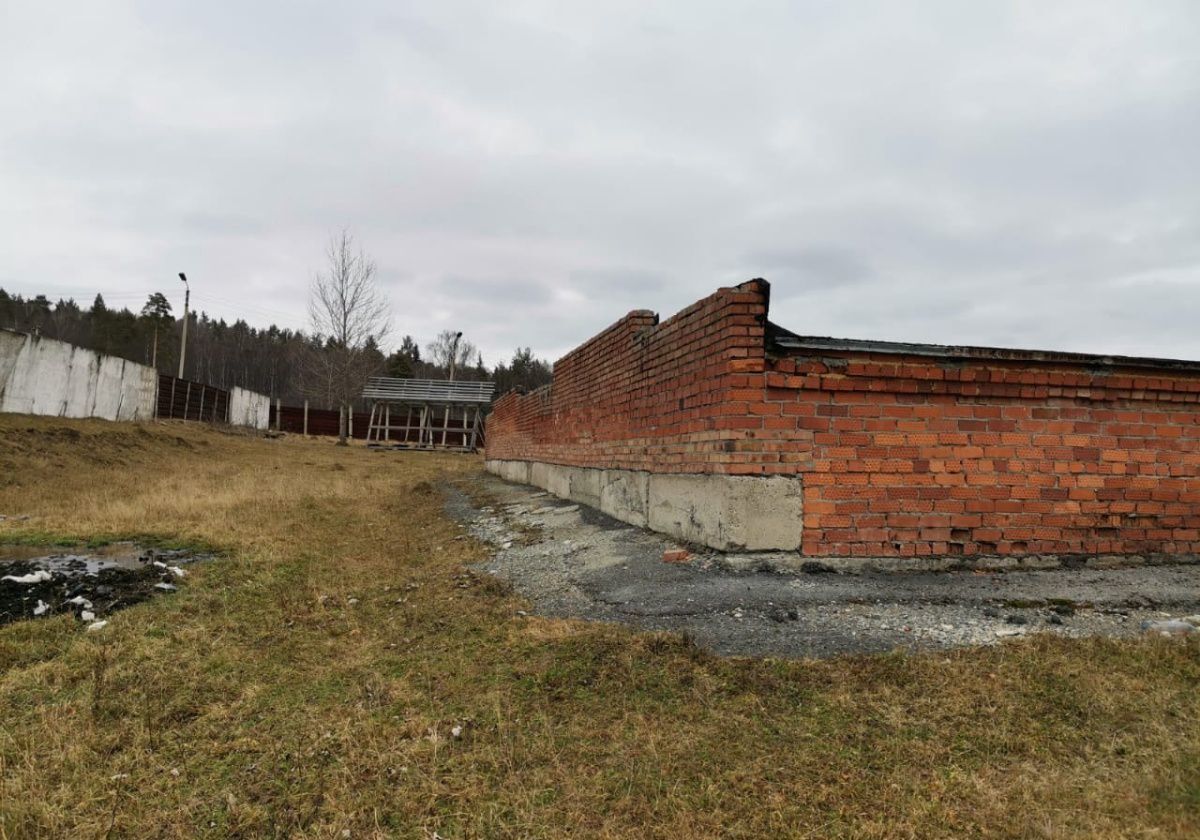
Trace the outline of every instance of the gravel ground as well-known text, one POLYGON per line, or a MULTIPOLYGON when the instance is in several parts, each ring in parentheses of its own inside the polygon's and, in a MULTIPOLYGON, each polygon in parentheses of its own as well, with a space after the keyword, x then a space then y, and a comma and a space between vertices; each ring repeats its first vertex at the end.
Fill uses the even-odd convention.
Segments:
MULTIPOLYGON (((1061 569, 1034 571, 840 574, 790 574, 745 570, 744 554, 734 563, 719 552, 695 548, 687 563, 664 563, 663 552, 681 547, 665 536, 626 525, 593 510, 481 473, 467 491, 446 486, 447 508, 473 535, 495 547, 493 556, 481 568, 510 581, 541 615, 628 623, 641 628, 686 632, 702 645, 722 654, 800 657, 991 644, 1036 632, 1078 637, 1091 635, 1130 636, 1145 632, 1144 625, 1184 618, 1200 623, 1200 565, 1146 566, 1123 569, 1061 569), (471 497, 495 500, 478 508, 471 497)), ((1192 632, 1186 624, 1164 625, 1178 632, 1192 632)))

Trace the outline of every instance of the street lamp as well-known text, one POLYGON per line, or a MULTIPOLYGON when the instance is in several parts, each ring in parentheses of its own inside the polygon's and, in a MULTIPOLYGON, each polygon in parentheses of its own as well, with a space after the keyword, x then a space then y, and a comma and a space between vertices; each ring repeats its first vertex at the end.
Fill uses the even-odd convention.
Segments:
POLYGON ((184 308, 178 376, 181 380, 184 376, 184 370, 188 327, 189 313, 190 288, 185 273, 179 272, 178 276, 185 286, 185 304, 184 308))
POLYGON ((455 334, 451 346, 449 370, 449 382, 454 380, 456 367, 458 346, 463 333, 460 331, 455 334))

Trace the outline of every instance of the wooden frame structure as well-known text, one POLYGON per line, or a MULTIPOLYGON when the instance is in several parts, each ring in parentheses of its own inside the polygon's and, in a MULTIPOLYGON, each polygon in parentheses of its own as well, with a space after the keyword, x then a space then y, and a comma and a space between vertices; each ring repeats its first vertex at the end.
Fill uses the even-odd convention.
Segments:
POLYGON ((483 412, 492 399, 495 384, 487 382, 405 379, 374 377, 369 380, 362 397, 371 402, 370 420, 367 435, 368 446, 381 448, 443 450, 474 452, 481 439, 483 412))

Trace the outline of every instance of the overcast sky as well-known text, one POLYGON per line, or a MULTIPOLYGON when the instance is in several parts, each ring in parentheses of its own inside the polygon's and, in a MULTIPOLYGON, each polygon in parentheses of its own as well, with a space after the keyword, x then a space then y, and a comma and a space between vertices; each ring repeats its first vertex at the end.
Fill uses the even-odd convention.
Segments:
POLYGON ((28 2, 0 2, 0 287, 27 294, 72 295, 136 308, 159 289, 182 306, 181 269, 190 275, 194 303, 216 316, 305 328, 307 287, 330 232, 348 226, 375 260, 394 311, 393 337, 411 333, 423 344, 442 328, 462 329, 492 364, 521 344, 554 359, 631 309, 651 308, 666 316, 719 287, 762 275, 773 283, 772 319, 801 334, 1016 346, 1200 358, 1200 2, 1177 2, 696 2, 250 2, 28 2))

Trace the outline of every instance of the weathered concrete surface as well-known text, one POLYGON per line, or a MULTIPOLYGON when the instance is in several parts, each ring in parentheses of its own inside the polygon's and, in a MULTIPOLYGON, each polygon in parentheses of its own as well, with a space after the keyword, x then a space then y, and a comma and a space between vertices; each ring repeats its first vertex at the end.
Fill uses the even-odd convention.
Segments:
POLYGON ((4 385, 9 381, 16 365, 19 354, 26 342, 26 335, 3 329, 0 329, 0 392, 4 385))
POLYGON ((599 479, 600 499, 599 509, 604 513, 616 519, 638 527, 644 528, 648 526, 649 473, 641 471, 617 470, 601 470, 599 479))
POLYGON ((747 476, 651 474, 649 478, 649 528, 685 540, 724 550, 798 550, 801 544, 802 522, 802 491, 800 478, 747 476))
POLYGON ((576 468, 569 468, 569 498, 582 504, 599 509, 600 503, 601 471, 596 469, 576 468))
POLYGON ((724 554, 706 551, 684 564, 663 563, 663 550, 676 547, 668 537, 622 524, 591 509, 558 502, 543 493, 481 474, 464 489, 486 501, 482 508, 467 495, 448 487, 448 508, 473 535, 493 545, 493 554, 480 567, 510 581, 541 615, 627 623, 642 629, 686 632, 701 645, 725 654, 801 657, 992 644, 1039 632, 1068 637, 1141 635, 1143 622, 1200 616, 1200 566, 1184 565, 1113 569, 1083 567, 982 573, 967 571, 927 573, 800 574, 782 575, 766 570, 733 567, 724 554))
POLYGON ((263 430, 269 427, 270 401, 267 396, 235 386, 229 390, 229 416, 228 420, 230 424, 263 430))
POLYGON ((588 505, 622 521, 670 535, 683 540, 723 550, 776 551, 797 551, 801 543, 803 501, 800 477, 761 477, 714 475, 669 475, 627 470, 602 470, 533 462, 489 460, 486 469, 507 479, 540 487, 561 498, 588 505))
POLYGON ((494 463, 499 465, 493 471, 507 479, 544 488, 555 496, 599 508, 600 502, 601 470, 580 468, 534 462, 504 461, 494 463))
POLYGON ((487 468, 508 481, 523 484, 530 484, 530 463, 523 461, 490 461, 487 468))
POLYGON ((529 473, 528 483, 541 488, 548 490, 550 485, 551 465, 537 462, 530 462, 528 467, 529 473))
POLYGON ((0 330, 0 412, 24 413, 76 418, 91 417, 126 421, 151 419, 154 415, 157 375, 153 369, 127 360, 105 355, 56 340, 0 330))

